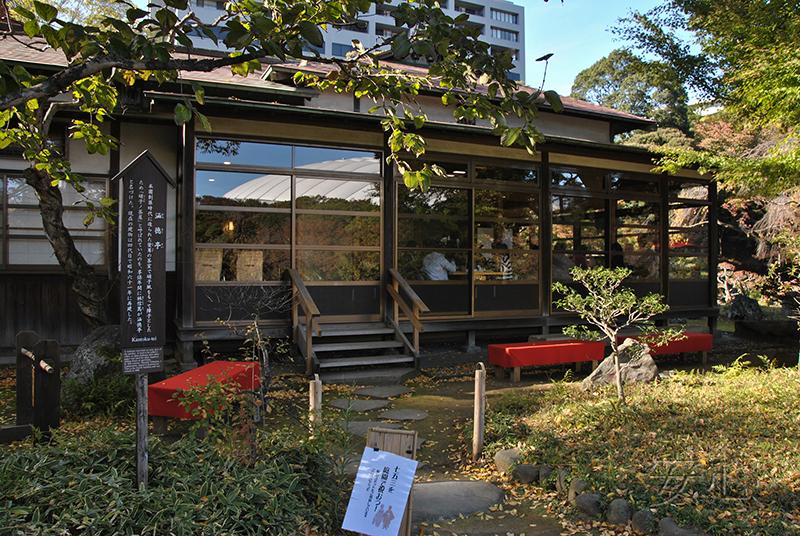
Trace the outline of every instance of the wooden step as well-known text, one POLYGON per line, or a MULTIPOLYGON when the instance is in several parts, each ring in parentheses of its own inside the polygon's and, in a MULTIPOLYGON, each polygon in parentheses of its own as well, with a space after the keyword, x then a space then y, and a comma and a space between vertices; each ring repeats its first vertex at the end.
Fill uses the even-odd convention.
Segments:
POLYGON ((413 356, 403 355, 389 355, 387 356, 374 356, 362 357, 319 359, 319 365, 320 369, 340 367, 371 366, 375 365, 398 364, 410 364, 413 366, 414 360, 413 356))
POLYGON ((361 350, 369 350, 395 348, 401 348, 405 345, 401 341, 388 340, 384 341, 358 341, 335 343, 329 343, 313 344, 314 353, 327 352, 361 350))
POLYGON ((395 333, 394 329, 382 324, 377 324, 373 325, 357 325, 353 326, 341 325, 321 325, 322 337, 336 337, 359 336, 368 336, 372 335, 377 336, 386 335, 390 335, 395 333))

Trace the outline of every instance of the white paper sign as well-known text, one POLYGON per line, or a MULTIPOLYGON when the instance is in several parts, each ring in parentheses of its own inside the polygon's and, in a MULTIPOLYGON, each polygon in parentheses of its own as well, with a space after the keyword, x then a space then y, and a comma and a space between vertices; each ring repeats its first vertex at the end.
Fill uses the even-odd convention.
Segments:
POLYGON ((341 528, 371 536, 394 536, 398 534, 403 515, 411 489, 418 462, 398 455, 366 447, 363 454, 343 523, 341 528))

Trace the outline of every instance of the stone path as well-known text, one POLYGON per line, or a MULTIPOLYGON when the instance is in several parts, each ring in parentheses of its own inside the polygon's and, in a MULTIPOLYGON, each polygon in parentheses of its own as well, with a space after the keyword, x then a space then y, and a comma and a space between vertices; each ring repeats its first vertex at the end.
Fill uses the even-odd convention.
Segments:
MULTIPOLYGON (((452 519, 487 511, 491 506, 504 502, 504 491, 492 483, 477 481, 441 481, 437 482, 415 482, 414 487, 414 499, 412 511, 412 527, 421 523, 452 519)), ((357 413, 365 413, 390 407, 392 398, 414 393, 402 384, 360 388, 352 393, 356 396, 367 398, 332 400, 328 405, 332 407, 357 413)), ((349 434, 366 437, 369 428, 402 429, 404 423, 414 423, 428 418, 428 412, 407 408, 379 413, 379 421, 351 421, 348 425, 349 434)), ((357 471, 357 462, 346 469, 349 473, 357 471)), ((421 447, 425 438, 418 438, 417 449, 421 447)), ((422 468, 423 464, 419 464, 418 471, 422 468)))

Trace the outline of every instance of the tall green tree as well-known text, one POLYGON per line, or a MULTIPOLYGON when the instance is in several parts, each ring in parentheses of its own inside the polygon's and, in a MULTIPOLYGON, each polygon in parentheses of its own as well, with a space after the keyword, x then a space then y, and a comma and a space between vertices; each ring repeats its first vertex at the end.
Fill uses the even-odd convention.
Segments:
POLYGON ((659 128, 676 129, 686 134, 690 131, 688 96, 676 73, 664 62, 648 62, 641 59, 627 49, 617 49, 577 75, 573 83, 571 97, 577 98, 603 106, 652 119, 656 122, 659 128))
MULTIPOLYGON (((384 113, 383 128, 389 133, 391 160, 400 168, 408 187, 426 189, 433 175, 444 172, 434 165, 415 170, 403 160, 406 153, 418 156, 425 151, 425 139, 414 130, 422 128, 427 117, 414 98, 422 91, 438 92, 458 119, 488 118, 502 145, 520 145, 532 152, 542 134, 531 124, 541 103, 548 102, 558 111, 562 106, 555 92, 524 91, 507 75, 513 64, 511 54, 492 54, 488 45, 480 40, 480 31, 467 25, 467 13, 454 18, 445 14, 435 0, 400 3, 392 14, 401 31, 368 49, 354 42, 356 51, 345 59, 310 56, 306 51, 324 44, 321 30, 352 23, 384 0, 234 0, 226 2, 223 14, 214 23, 205 23, 190 11, 180 17, 177 13, 188 8, 188 0, 169 0, 151 13, 123 0, 124 16, 110 15, 91 25, 64 15, 55 5, 34 0, 31 10, 20 5, 11 10, 22 23, 27 37, 40 39, 63 53, 68 65, 55 74, 43 75, 19 65, 0 64, 0 149, 13 144, 20 145, 29 164, 23 175, 38 197, 44 229, 59 262, 73 282, 81 310, 92 328, 107 322, 103 298, 96 284, 93 269, 83 260, 62 220, 63 203, 58 186, 63 182, 83 192, 85 179, 71 170, 70 162, 48 144, 48 131, 55 113, 66 106, 84 113, 70 122, 71 137, 84 140, 89 153, 104 153, 117 147, 118 141, 102 132, 100 125, 116 110, 119 87, 147 80, 162 83, 176 80, 180 71, 210 71, 228 67, 234 76, 247 76, 260 68, 262 59, 309 59, 329 63, 334 67, 326 78, 296 74, 295 83, 372 99, 376 105, 369 111, 384 113), (218 35, 231 52, 223 57, 177 56, 177 46, 192 49, 192 34, 202 34, 217 43, 218 35), (412 75, 381 60, 380 50, 390 50, 398 61, 410 55, 426 58, 430 68, 426 75, 412 75), (505 117, 511 113, 522 119, 521 126, 508 127, 505 117), (63 94, 69 102, 54 100, 63 94)), ((192 83, 193 95, 175 106, 175 122, 182 125, 195 117, 208 129, 208 122, 197 107, 204 103, 204 88, 192 83)), ((108 199, 99 204, 86 203, 92 213, 86 220, 101 217, 114 223, 113 203, 108 199)))
POLYGON ((643 52, 654 55, 674 68, 680 81, 710 103, 724 107, 731 117, 733 126, 740 132, 769 129, 772 136, 767 150, 731 156, 712 150, 668 150, 661 162, 664 169, 671 171, 683 166, 699 166, 701 170, 713 172, 722 185, 748 197, 756 195, 773 196, 800 185, 800 10, 800 4, 793 0, 668 0, 647 13, 634 12, 614 31, 643 52))

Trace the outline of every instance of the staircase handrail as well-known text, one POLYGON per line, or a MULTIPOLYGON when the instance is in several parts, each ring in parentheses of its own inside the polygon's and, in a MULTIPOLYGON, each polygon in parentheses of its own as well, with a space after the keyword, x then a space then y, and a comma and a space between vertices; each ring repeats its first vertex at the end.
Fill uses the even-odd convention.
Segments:
MULTIPOLYGON (((430 310, 405 279, 396 269, 390 268, 388 271, 391 277, 390 283, 387 287, 388 294, 393 299, 392 313, 390 319, 396 330, 398 330, 399 322, 399 312, 401 309, 412 325, 413 333, 412 351, 416 357, 419 353, 419 334, 425 331, 421 319, 421 314, 429 312, 430 310), (402 289, 411 301, 413 309, 406 302, 401 296, 399 290, 402 289)), ((402 339, 407 340, 403 334, 401 332, 402 339)))
POLYGON ((294 341, 299 346, 301 342, 299 306, 302 306, 305 316, 305 353, 307 368, 307 374, 313 374, 313 362, 312 337, 311 332, 318 336, 322 334, 317 318, 320 316, 320 312, 299 273, 296 269, 287 269, 286 273, 291 281, 293 294, 292 313, 292 326, 294 341))

